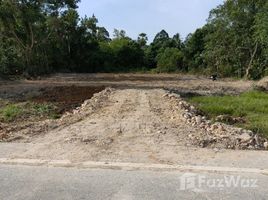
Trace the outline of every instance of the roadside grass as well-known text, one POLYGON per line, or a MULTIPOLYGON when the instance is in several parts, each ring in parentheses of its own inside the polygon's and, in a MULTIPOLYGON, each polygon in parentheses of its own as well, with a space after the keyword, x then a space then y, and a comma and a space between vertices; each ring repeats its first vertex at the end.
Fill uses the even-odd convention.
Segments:
POLYGON ((260 91, 250 91, 237 96, 231 96, 227 95, 223 96, 199 96, 191 97, 190 100, 191 103, 196 105, 201 111, 213 120, 220 115, 228 115, 234 117, 243 117, 247 122, 243 123, 234 124, 240 127, 245 128, 264 135, 268 138, 268 93, 260 91))
POLYGON ((9 122, 14 122, 18 120, 22 120, 39 119, 49 118, 50 119, 54 119, 59 117, 56 111, 58 109, 55 105, 47 103, 42 103, 42 104, 30 102, 15 103, 15 102, 0 101, 0 122, 11 123, 9 122))

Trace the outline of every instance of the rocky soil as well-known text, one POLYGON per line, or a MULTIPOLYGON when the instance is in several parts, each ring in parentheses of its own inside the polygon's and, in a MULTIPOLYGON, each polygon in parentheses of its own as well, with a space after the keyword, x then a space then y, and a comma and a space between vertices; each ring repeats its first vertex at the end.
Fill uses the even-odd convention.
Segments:
MULTIPOLYGON (((267 149, 268 145, 267 139, 263 138, 259 135, 252 132, 252 131, 239 128, 222 123, 214 123, 210 120, 209 120, 204 116, 200 115, 200 112, 196 108, 185 101, 179 95, 170 93, 172 94, 165 94, 164 96, 172 101, 176 108, 179 112, 184 111, 182 115, 184 121, 191 126, 200 128, 205 132, 198 132, 194 134, 189 134, 188 137, 192 142, 192 143, 201 147, 211 147, 233 149, 267 149)), ((232 118, 228 120, 234 122, 242 120, 243 119, 237 118, 232 118)), ((221 122, 223 117, 226 121, 226 116, 218 116, 218 117, 221 122)))
POLYGON ((267 140, 249 131, 221 123, 213 123, 204 116, 201 116, 198 110, 182 99, 179 95, 160 89, 112 89, 108 88, 94 95, 91 99, 87 100, 79 107, 70 112, 65 113, 59 120, 48 120, 41 123, 37 123, 18 132, 11 132, 7 139, 2 137, 2 141, 21 142, 25 142, 35 144, 34 147, 15 156, 25 158, 62 159, 68 159, 76 161, 87 160, 106 161, 145 162, 149 160, 153 162, 162 163, 168 163, 172 160, 176 160, 181 148, 210 148, 217 152, 223 149, 237 149, 258 150, 267 148, 267 140))
POLYGON ((256 86, 258 89, 268 91, 268 77, 265 77, 259 81, 256 85, 256 86))
MULTIPOLYGON (((19 122, 15 124, 0 124, 0 142, 26 143, 34 144, 32 148, 15 156, 21 158, 68 159, 78 161, 86 160, 105 161, 145 162, 149 161, 155 163, 169 163, 178 159, 182 148, 186 150, 194 148, 203 149, 209 149, 213 152, 220 152, 224 149, 263 150, 268 148, 268 143, 266 139, 250 131, 222 123, 214 123, 201 114, 196 108, 183 99, 184 95, 199 94, 211 95, 216 94, 237 94, 252 89, 254 84, 249 81, 220 80, 216 82, 200 77, 176 75, 93 75, 58 75, 34 81, 24 81, 16 83, 0 82, 0 98, 11 100, 26 100, 30 98, 37 102, 50 102, 59 103, 61 110, 62 117, 58 119, 51 119, 35 122, 19 122), (51 93, 51 87, 58 88, 51 93), (98 88, 94 92, 90 87, 98 88), (108 88, 99 92, 104 87, 108 88), (78 96, 84 98, 72 98, 78 96)), ((227 119, 235 122, 243 119, 233 119, 227 119)), ((187 154, 183 155, 187 160, 187 154)), ((219 116, 220 119, 226 116, 219 116)), ((189 150, 190 155, 193 150, 189 150)))

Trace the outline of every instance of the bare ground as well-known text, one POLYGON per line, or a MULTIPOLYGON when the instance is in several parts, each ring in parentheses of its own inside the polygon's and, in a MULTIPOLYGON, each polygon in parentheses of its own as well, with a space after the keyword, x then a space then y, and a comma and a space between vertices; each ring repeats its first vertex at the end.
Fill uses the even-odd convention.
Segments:
MULTIPOLYGON (((151 75, 103 75, 58 75, 37 81, 24 81, 17 83, 2 83, 0 90, 1 98, 25 98, 25 96, 40 95, 40 88, 55 86, 71 85, 82 86, 112 86, 116 88, 112 90, 105 90, 83 104, 81 108, 77 109, 72 113, 67 113, 59 120, 50 120, 30 126, 24 130, 14 133, 15 138, 19 136, 18 141, 33 144, 32 148, 12 156, 22 158, 61 159, 68 159, 74 161, 84 161, 88 160, 99 161, 141 162, 162 163, 176 163, 179 157, 185 159, 194 152, 192 149, 186 154, 188 148, 194 147, 194 145, 188 136, 193 135, 199 136, 208 134, 204 130, 186 123, 182 116, 184 111, 177 108, 173 101, 164 97, 168 93, 161 88, 177 91, 183 94, 193 93, 204 94, 236 94, 248 90, 252 87, 253 82, 225 80, 213 82, 205 78, 200 78, 192 76, 170 75, 163 75, 159 76, 151 75), (185 154, 180 154, 182 148, 185 154)), ((201 159, 203 155, 202 151, 198 151, 199 153, 195 155, 195 159, 201 159)), ((217 147, 223 147, 219 143, 217 147)))
POLYGON ((174 90, 181 94, 190 94, 192 93, 205 95, 222 94, 238 94, 253 88, 253 85, 258 83, 250 81, 223 79, 214 82, 205 77, 200 77, 191 75, 173 74, 122 74, 57 74, 47 77, 43 77, 36 80, 6 81, 0 81, 0 98, 16 99, 23 100, 40 94, 40 89, 44 89, 49 87, 62 86, 86 86, 99 87, 128 88, 153 89, 163 89, 174 90))
POLYGON ((153 90, 131 89, 126 89, 122 90, 116 90, 112 92, 107 100, 104 104, 81 121, 68 126, 62 129, 56 129, 44 135, 34 138, 31 142, 38 145, 25 153, 25 157, 38 158, 50 158, 78 160, 88 160, 139 161, 149 159, 159 162, 170 162, 175 155, 179 153, 179 149, 183 146, 189 146, 187 139, 188 133, 195 133, 199 130, 184 123, 179 114, 174 109, 172 104, 166 100, 163 96, 166 92, 158 89, 153 90))

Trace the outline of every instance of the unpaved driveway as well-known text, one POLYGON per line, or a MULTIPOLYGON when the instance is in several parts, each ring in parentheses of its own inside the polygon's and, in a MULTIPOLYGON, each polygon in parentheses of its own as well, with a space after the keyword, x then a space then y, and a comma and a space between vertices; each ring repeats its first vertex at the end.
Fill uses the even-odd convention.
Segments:
POLYGON ((143 162, 169 163, 175 161, 182 147, 189 146, 187 139, 189 134, 202 131, 186 124, 182 119, 179 111, 174 109, 174 105, 164 97, 165 91, 158 89, 153 90, 133 89, 126 89, 122 90, 114 90, 103 104, 81 121, 60 129, 56 129, 44 135, 33 138, 30 142, 37 145, 19 156, 30 158, 57 159, 85 160, 112 161, 143 162))

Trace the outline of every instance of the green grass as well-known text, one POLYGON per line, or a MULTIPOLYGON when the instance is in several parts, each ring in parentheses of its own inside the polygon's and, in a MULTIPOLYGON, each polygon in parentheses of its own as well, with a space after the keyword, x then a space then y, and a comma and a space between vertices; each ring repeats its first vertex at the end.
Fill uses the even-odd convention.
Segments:
POLYGON ((48 116, 46 117, 53 119, 57 119, 61 117, 59 116, 61 115, 57 114, 55 105, 51 104, 32 104, 33 110, 34 108, 35 115, 40 116, 48 116))
POLYGON ((4 108, 0 110, 0 117, 4 120, 2 121, 8 122, 12 121, 22 113, 22 108, 16 105, 12 104, 10 105, 8 105, 4 107, 4 108))
POLYGON ((0 100, 0 122, 13 122, 18 120, 22 120, 26 121, 30 119, 30 118, 39 119, 48 118, 52 119, 59 118, 59 116, 56 111, 57 107, 54 105, 45 103, 41 104, 30 102, 16 103, 0 100))
POLYGON ((52 110, 53 112, 53 106, 49 104, 33 104, 32 106, 34 110, 36 113, 36 114, 40 114, 42 115, 50 113, 52 110))
POLYGON ((200 110, 214 120, 216 116, 223 115, 227 115, 235 117, 243 117, 247 122, 242 124, 237 124, 237 126, 249 129, 259 133, 261 133, 268 137, 268 93, 263 92, 259 91, 251 91, 242 94, 238 96, 202 96, 194 97, 190 98, 190 102, 196 105, 200 110))

